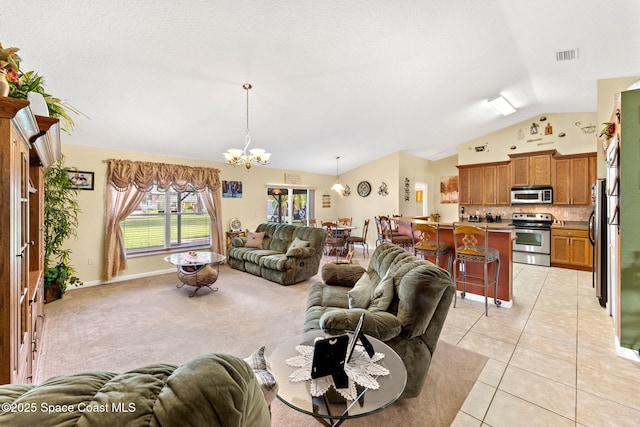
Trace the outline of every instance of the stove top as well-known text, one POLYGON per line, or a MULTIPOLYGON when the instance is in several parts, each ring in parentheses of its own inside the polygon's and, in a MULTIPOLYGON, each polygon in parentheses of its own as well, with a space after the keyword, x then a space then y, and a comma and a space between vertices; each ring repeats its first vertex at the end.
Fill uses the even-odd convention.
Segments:
POLYGON ((512 225, 521 228, 550 229, 553 220, 553 216, 548 213, 514 213, 512 217, 512 225))
POLYGON ((512 221, 516 222, 516 221, 539 222, 545 222, 552 223, 553 218, 551 214, 547 213, 514 213, 512 217, 512 221))

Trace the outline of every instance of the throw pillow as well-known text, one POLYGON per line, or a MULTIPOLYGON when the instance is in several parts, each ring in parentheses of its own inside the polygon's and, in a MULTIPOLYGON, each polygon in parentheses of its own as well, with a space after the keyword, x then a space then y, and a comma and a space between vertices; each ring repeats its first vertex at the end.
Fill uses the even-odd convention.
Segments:
POLYGON ((294 249, 308 247, 310 242, 302 240, 297 237, 296 237, 293 241, 289 246, 287 251, 287 255, 290 255, 290 251, 294 249))
POLYGON ((373 311, 387 311, 392 301, 394 296, 394 292, 393 275, 387 274, 383 278, 379 283, 373 292, 373 295, 371 303, 368 308, 368 310, 373 311))
POLYGON ((266 400, 269 406, 277 394, 278 385, 274 376, 268 369, 268 363, 264 355, 265 347, 263 346, 248 357, 243 360, 252 368, 266 400))
POLYGON ((373 285, 368 274, 365 271, 352 289, 347 292, 350 309, 357 308, 367 309, 370 305, 373 292, 373 285))
POLYGON ((262 249, 263 238, 264 238, 265 233, 263 232, 249 232, 247 238, 245 245, 245 247, 262 249))

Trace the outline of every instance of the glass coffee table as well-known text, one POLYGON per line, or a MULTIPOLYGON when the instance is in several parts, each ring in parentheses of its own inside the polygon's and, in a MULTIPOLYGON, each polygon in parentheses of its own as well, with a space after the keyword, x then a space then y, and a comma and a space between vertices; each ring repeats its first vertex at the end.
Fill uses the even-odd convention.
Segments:
POLYGON ((178 253, 170 255, 164 258, 167 262, 177 266, 177 275, 180 281, 176 286, 178 288, 188 285, 196 288, 188 297, 193 297, 202 287, 206 287, 214 292, 219 289, 216 287, 211 287, 217 280, 219 273, 219 265, 225 262, 226 257, 215 252, 205 251, 189 251, 191 252, 178 253))
MULTIPOLYGON (((352 398, 346 398, 332 386, 323 394, 319 396, 311 395, 318 392, 318 383, 310 380, 301 380, 298 374, 306 369, 306 365, 299 363, 295 366, 291 364, 293 359, 300 362, 310 357, 307 352, 317 338, 331 337, 322 330, 315 330, 285 341, 276 347, 268 358, 271 369, 279 385, 278 398, 289 407, 313 417, 325 425, 332 427, 338 426, 348 419, 370 415, 386 408, 395 402, 403 392, 406 384, 407 375, 404 363, 394 351, 380 340, 367 336, 378 356, 384 356, 374 363, 387 372, 379 376, 373 376, 373 382, 377 384, 378 388, 358 384, 350 379, 350 387, 353 382, 355 393, 352 398)), ((368 358, 365 352, 360 348, 362 358, 368 358)))

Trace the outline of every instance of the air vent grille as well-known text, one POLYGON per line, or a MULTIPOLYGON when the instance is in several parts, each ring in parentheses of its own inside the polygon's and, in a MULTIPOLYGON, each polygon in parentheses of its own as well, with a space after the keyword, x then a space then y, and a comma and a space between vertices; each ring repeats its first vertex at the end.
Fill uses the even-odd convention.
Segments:
POLYGON ((563 61, 570 61, 578 59, 578 49, 576 48, 577 49, 573 49, 561 51, 556 52, 556 61, 560 62, 563 61))

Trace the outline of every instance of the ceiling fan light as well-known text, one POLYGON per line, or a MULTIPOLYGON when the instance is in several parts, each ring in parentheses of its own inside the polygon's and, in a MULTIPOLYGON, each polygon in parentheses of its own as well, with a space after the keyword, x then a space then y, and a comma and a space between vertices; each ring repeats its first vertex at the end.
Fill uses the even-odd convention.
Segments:
POLYGON ((498 96, 490 99, 489 98, 487 102, 502 115, 505 116, 512 114, 516 112, 516 110, 502 95, 498 95, 498 96))

